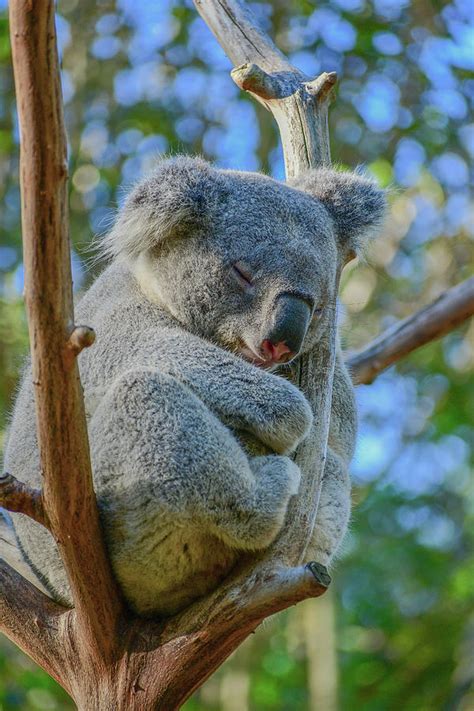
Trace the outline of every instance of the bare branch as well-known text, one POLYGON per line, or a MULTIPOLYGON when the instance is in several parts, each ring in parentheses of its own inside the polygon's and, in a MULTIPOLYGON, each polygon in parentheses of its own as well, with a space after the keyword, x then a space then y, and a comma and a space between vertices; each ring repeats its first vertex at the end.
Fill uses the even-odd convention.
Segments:
POLYGON ((59 642, 59 620, 65 609, 55 603, 4 561, 0 559, 0 630, 59 682, 62 663, 61 646, 59 642))
POLYGON ((39 446, 44 477, 43 499, 52 532, 57 542, 68 576, 84 641, 98 646, 107 656, 115 642, 113 635, 121 608, 120 599, 103 545, 92 479, 85 416, 77 363, 71 355, 92 342, 91 331, 73 327, 73 309, 67 213, 67 174, 66 147, 54 20, 54 3, 50 0, 16 0, 10 4, 10 29, 21 138, 21 162, 22 223, 24 242, 25 292, 30 336, 39 446))
MULTIPOLYGON (((329 141, 327 127, 327 111, 330 92, 336 80, 334 72, 309 80, 290 64, 269 39, 257 27, 255 20, 241 0, 195 0, 196 7, 213 32, 226 53, 238 66, 232 73, 234 80, 243 88, 249 91, 271 111, 278 123, 284 152, 287 178, 316 165, 329 162, 329 141)), ((303 472, 303 480, 297 502, 290 504, 289 523, 271 553, 292 564, 301 562, 314 526, 326 449, 330 414, 335 345, 335 324, 331 324, 326 342, 322 344, 316 358, 313 354, 300 358, 295 380, 305 393, 318 417, 311 434, 299 448, 295 458, 303 472)))
POLYGON ((471 278, 441 294, 434 302, 390 328, 358 353, 349 354, 346 361, 355 383, 362 384, 370 384, 380 372, 422 346, 445 335, 474 315, 474 277, 471 278))
POLYGON ((235 66, 232 76, 238 85, 249 92, 272 113, 279 126, 285 159, 286 178, 292 177, 307 168, 330 162, 329 144, 327 126, 327 114, 330 92, 336 81, 336 73, 324 73, 312 81, 291 64, 265 33, 259 29, 256 21, 242 0, 195 0, 195 6, 235 66))
POLYGON ((271 75, 267 73, 256 64, 244 64, 231 70, 231 75, 235 83, 243 90, 251 92, 257 96, 266 99, 275 99, 280 98, 281 87, 280 82, 271 75))
POLYGON ((8 472, 0 476, 0 505, 9 511, 22 513, 28 516, 47 528, 49 524, 44 510, 41 490, 33 488, 19 481, 8 472))
MULTIPOLYGON (((231 74, 237 84, 253 94, 274 116, 279 126, 284 153, 287 178, 320 164, 330 162, 329 141, 327 126, 327 114, 330 95, 337 78, 335 73, 325 73, 311 81, 292 66, 261 31, 257 29, 255 20, 240 0, 200 0, 195 6, 211 28, 228 56, 239 65, 231 74)), ((298 498, 291 504, 288 519, 290 523, 270 553, 291 564, 301 562, 314 526, 324 465, 330 414, 335 345, 335 324, 331 324, 326 341, 321 344, 317 357, 313 354, 300 358, 294 379, 307 396, 318 417, 312 433, 299 448, 295 458, 304 474, 298 498)))
POLYGON ((313 80, 306 83, 306 88, 309 93, 319 97, 320 102, 328 97, 329 97, 333 89, 337 82, 337 72, 324 72, 313 80))

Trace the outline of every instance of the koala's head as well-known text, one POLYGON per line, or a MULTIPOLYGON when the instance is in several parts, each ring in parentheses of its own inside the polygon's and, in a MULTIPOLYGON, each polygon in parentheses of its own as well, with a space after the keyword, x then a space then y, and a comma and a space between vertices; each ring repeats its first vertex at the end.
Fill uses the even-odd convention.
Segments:
POLYGON ((384 194, 373 182, 356 174, 339 172, 326 168, 313 170, 289 183, 281 183, 260 174, 218 170, 199 158, 178 157, 161 162, 154 173, 138 184, 128 198, 105 244, 106 253, 130 264, 145 294, 160 305, 189 331, 239 354, 259 366, 270 367, 286 362, 313 345, 323 333, 336 300, 336 274, 343 264, 353 257, 380 226, 385 208, 384 194))

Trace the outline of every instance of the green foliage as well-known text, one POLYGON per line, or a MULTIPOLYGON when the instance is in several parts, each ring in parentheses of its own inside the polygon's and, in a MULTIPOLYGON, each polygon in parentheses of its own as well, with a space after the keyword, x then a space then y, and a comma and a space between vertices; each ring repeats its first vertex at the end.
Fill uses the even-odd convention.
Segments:
POLYGON ((75 708, 68 696, 54 680, 40 670, 12 644, 4 638, 0 638, 0 710, 5 711, 12 711, 18 709, 25 711, 61 711, 75 708))

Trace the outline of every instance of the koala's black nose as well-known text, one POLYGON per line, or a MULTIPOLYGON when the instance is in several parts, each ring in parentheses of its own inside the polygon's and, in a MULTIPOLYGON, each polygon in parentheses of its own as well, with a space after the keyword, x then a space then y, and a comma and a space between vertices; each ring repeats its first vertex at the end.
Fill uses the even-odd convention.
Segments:
POLYGON ((286 362, 296 355, 301 349, 311 318, 311 307, 306 299, 294 294, 284 293, 277 296, 271 327, 266 333, 261 345, 262 353, 265 359, 277 362, 286 362))

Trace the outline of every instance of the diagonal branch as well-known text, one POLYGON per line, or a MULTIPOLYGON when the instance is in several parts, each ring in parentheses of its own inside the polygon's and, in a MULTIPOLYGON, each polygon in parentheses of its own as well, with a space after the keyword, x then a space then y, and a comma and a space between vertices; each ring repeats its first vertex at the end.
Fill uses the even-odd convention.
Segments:
POLYGON ((346 362, 351 372, 354 382, 358 384, 369 384, 385 369, 420 347, 443 336, 474 315, 474 276, 443 293, 433 302, 424 308, 393 326, 360 351, 348 355, 346 362))
POLYGON ((21 137, 21 157, 20 162, 25 275, 25 293, 30 337, 39 447, 44 478, 43 501, 53 535, 57 542, 68 576, 83 640, 88 646, 95 645, 106 655, 111 654, 121 603, 104 547, 93 488, 83 399, 75 355, 94 340, 91 331, 85 327, 74 328, 67 212, 67 170, 66 147, 54 20, 54 3, 50 0, 16 0, 10 4, 10 28, 15 82, 21 137))
POLYGON ((133 627, 129 649, 130 658, 143 651, 144 641, 151 635, 156 640, 149 652, 148 663, 140 675, 140 686, 154 697, 160 699, 159 707, 171 711, 180 708, 185 701, 265 618, 310 597, 317 597, 325 592, 330 580, 324 568, 315 564, 295 567, 256 566, 247 564, 241 571, 228 580, 205 601, 196 603, 186 610, 177 618, 170 620, 164 625, 138 619, 133 627), (168 669, 168 675, 158 675, 156 669, 168 669))
POLYGON ((311 167, 330 162, 327 122, 328 96, 336 80, 336 75, 324 73, 311 81, 299 70, 292 65, 265 33, 258 28, 257 22, 242 0, 195 0, 195 6, 235 66, 231 76, 241 88, 247 90, 272 113, 279 126, 285 160, 286 177, 290 178, 311 167))

